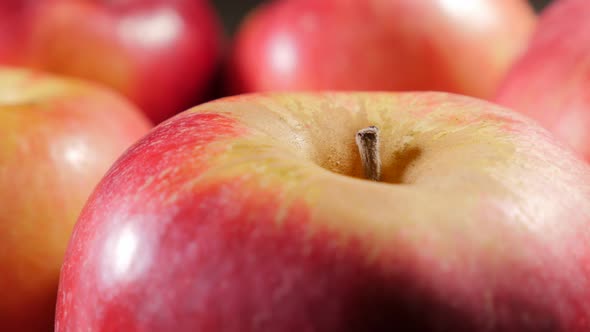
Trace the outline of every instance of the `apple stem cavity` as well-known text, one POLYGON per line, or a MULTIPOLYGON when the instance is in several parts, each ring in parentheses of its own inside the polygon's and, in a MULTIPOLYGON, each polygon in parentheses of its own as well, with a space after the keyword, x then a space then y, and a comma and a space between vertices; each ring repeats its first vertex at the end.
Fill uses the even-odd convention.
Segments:
POLYGON ((381 163, 379 151, 379 129, 375 126, 369 126, 369 127, 359 130, 356 135, 356 143, 358 147, 366 179, 376 181, 380 181, 381 173, 381 163))

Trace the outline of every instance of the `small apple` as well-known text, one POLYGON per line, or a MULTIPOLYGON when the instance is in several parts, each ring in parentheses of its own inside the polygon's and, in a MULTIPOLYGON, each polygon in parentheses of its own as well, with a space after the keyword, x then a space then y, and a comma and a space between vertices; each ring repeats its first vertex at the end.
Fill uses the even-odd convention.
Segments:
POLYGON ((581 332, 590 330, 590 167, 559 146, 546 131, 518 113, 469 97, 433 92, 403 93, 317 93, 269 93, 234 96, 204 104, 162 123, 131 148, 116 162, 91 196, 75 227, 61 272, 55 331, 360 331, 581 332))
POLYGON ((536 21, 536 16, 532 7, 525 0, 403 0, 399 1, 383 0, 284 0, 266 3, 249 15, 239 30, 233 48, 228 73, 229 91, 233 93, 275 90, 433 90, 454 92, 484 98, 492 97, 498 83, 512 62, 524 49, 536 21))
MULTIPOLYGON (((0 22, 7 19, 15 21, 12 25, 25 31, 22 38, 15 38, 10 46, 16 49, 24 47, 17 64, 96 81, 116 89, 134 102, 156 123, 207 98, 221 56, 222 38, 221 24, 211 6, 206 0, 145 0, 139 1, 71 0, 27 1, 16 10, 0 12, 0 22), (24 45, 15 45, 18 40, 24 45)), ((11 0, 1 6, 10 6, 11 0)))
POLYGON ((590 163, 590 2, 586 0, 559 0, 547 7, 541 16, 538 27, 528 49, 509 72, 500 87, 495 99, 497 103, 508 106, 536 120, 590 163))
POLYGON ((124 99, 102 88, 83 82, 16 68, 0 67, 0 293, 0 331, 52 331, 53 327, 59 272, 66 246, 74 224, 84 204, 95 186, 120 154, 149 130, 150 124, 141 112, 124 99))

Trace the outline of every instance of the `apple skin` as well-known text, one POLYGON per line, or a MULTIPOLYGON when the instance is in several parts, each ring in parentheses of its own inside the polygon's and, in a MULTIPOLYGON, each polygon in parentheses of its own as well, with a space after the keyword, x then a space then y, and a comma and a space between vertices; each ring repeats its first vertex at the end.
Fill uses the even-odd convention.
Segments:
MULTIPOLYGON (((25 26, 25 44, 17 64, 61 74, 92 80, 109 86, 119 91, 138 105, 155 124, 171 116, 209 98, 208 94, 213 92, 212 82, 218 70, 224 39, 219 19, 210 4, 204 0, 143 0, 139 1, 53 0, 49 1, 37 1, 0 17, 23 16, 21 26, 25 26)), ((16 61, 5 61, 11 65, 16 61)))
POLYGON ((590 226, 590 167, 554 142, 549 133, 517 113, 474 98, 443 93, 319 93, 252 93, 220 99, 186 111, 157 126, 118 160, 94 191, 76 224, 61 271, 55 331, 425 331, 580 332, 590 329, 590 226), (370 125, 380 127, 383 183, 363 180, 354 132, 370 125))
POLYGON ((359 1, 355 0, 285 0, 266 3, 251 13, 239 29, 234 42, 227 78, 231 93, 277 90, 386 90, 391 91, 425 90, 448 91, 483 98, 491 98, 499 82, 512 62, 524 49, 536 22, 536 15, 528 2, 521 0, 475 0, 466 5, 464 1, 442 0, 404 0, 400 1, 380 0, 359 1))
POLYGON ((569 146, 585 160, 590 162, 590 19, 590 2, 582 0, 560 0, 553 3, 542 13, 538 27, 527 50, 511 69, 502 83, 495 98, 496 102, 510 107, 534 119, 550 131, 561 141, 569 146))
POLYGON ((149 131, 151 124, 137 108, 118 95, 94 85, 26 70, 0 67, 0 200, 2 208, 0 215, 0 285, 2 292, 0 299, 0 331, 53 331, 55 307, 60 268, 71 232, 82 208, 94 188, 111 165, 123 151, 149 131))
POLYGON ((29 33, 28 25, 22 23, 27 21, 29 17, 32 0, 5 0, 0 2, 0 62, 4 64, 12 64, 17 63, 19 59, 24 57, 24 52, 26 37, 29 33))

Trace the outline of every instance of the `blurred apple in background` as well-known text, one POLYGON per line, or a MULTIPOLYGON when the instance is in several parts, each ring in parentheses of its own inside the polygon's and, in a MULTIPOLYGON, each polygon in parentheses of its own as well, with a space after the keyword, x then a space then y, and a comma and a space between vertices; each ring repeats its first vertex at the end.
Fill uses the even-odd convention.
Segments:
POLYGON ((480 100, 446 93, 360 93, 258 94, 230 97, 199 106, 162 123, 125 153, 101 181, 82 212, 71 239, 61 273, 56 318, 56 331, 226 331, 337 332, 352 331, 586 332, 590 330, 590 248, 590 168, 528 118, 480 100), (355 139, 357 130, 375 125, 381 133, 375 152, 381 156, 380 182, 366 181, 355 139))
POLYGON ((149 121, 137 108, 123 98, 107 90, 85 83, 18 69, 0 67, 0 294, 0 331, 52 331, 59 271, 69 236, 81 209, 94 187, 119 155, 150 129, 149 121))
MULTIPOLYGON (((25 1, 29 5, 12 5, 10 0, 5 4, 1 4, 0 20, 11 20, 16 30, 23 28, 25 37, 8 39, 17 47, 25 47, 18 61, 5 62, 98 81, 116 89, 131 99, 156 123, 209 97, 220 60, 223 44, 222 27, 211 5, 206 0, 142 0, 120 1, 98 0, 69 0, 25 1)), ((9 34, 5 30, 0 36, 9 34)))
POLYGON ((524 49, 536 22, 534 10, 526 0, 397 0, 323 0, 281 0, 263 5, 248 16, 238 32, 233 47, 230 67, 228 71, 229 89, 232 93, 266 90, 300 90, 323 89, 359 90, 442 90, 484 98, 492 97, 499 81, 513 61, 524 49))
POLYGON ((576 151, 581 156, 590 162, 590 0, 559 0, 546 8, 541 17, 538 26, 528 50, 513 67, 501 85, 496 97, 496 102, 509 106, 535 119, 576 151))
POLYGON ((15 64, 24 57, 24 50, 30 31, 30 26, 29 21, 32 16, 32 4, 39 1, 33 0, 0 0, 0 63, 7 64, 15 64))

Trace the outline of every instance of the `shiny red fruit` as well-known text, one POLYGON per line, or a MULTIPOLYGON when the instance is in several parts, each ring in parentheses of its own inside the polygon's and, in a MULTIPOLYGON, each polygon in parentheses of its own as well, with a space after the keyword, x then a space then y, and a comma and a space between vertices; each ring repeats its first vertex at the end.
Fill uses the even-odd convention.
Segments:
POLYGON ((203 0, 138 0, 128 1, 84 0, 49 0, 45 1, 28 1, 26 5, 0 4, 0 27, 7 19, 10 23, 10 34, 0 33, 0 40, 8 40, 6 45, 0 47, 0 62, 18 64, 100 82, 116 89, 137 104, 153 122, 157 123, 209 97, 221 56, 223 39, 220 22, 210 4, 203 0), (21 34, 12 36, 13 30, 21 34), (2 48, 10 50, 3 53, 2 48))
POLYGON ((525 0, 403 0, 399 1, 383 0, 282 0, 265 4, 250 14, 237 34, 231 57, 231 65, 227 75, 230 91, 234 93, 273 90, 304 90, 325 89, 348 90, 437 90, 465 94, 484 98, 491 97, 509 66, 525 47, 536 21, 535 12, 525 0))
POLYGON ((82 208, 94 188, 114 161, 130 146, 150 129, 151 125, 141 112, 125 99, 109 90, 84 82, 18 69, 0 67, 0 313, 0 331, 31 332, 52 331, 59 274, 64 253, 74 224, 82 208))
POLYGON ((61 272, 56 315, 56 332, 106 331, 313 332, 415 331, 424 332, 586 332, 590 330, 590 167, 554 141, 552 137, 523 115, 477 99, 447 93, 270 93, 235 96, 202 104, 159 125, 119 158, 88 201, 75 227, 61 272), (354 133, 373 124, 381 130, 382 181, 365 181, 354 133))
POLYGON ((502 83, 494 101, 506 105, 536 120, 579 154, 579 156, 590 162, 590 0, 558 0, 543 12, 529 48, 510 71, 502 83))

